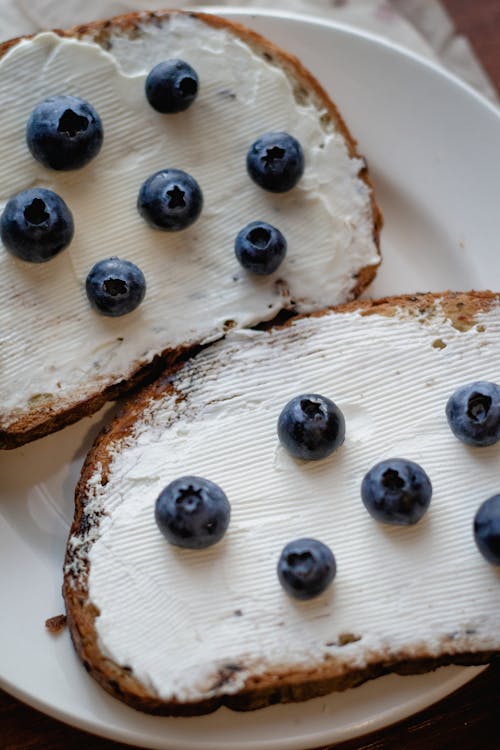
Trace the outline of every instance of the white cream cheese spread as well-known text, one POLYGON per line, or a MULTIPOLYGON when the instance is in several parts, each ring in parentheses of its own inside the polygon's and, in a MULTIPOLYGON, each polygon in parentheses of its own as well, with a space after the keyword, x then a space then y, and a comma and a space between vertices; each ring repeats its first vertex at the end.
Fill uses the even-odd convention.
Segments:
POLYGON ((500 446, 470 449, 454 437, 445 418, 445 401, 458 386, 477 379, 498 381, 500 370, 500 304, 487 311, 479 314, 470 330, 458 331, 437 303, 433 314, 420 317, 417 307, 388 317, 379 314, 335 313, 298 320, 282 330, 271 332, 233 332, 188 363, 174 380, 175 391, 148 406, 136 421, 129 437, 112 452, 107 485, 102 486, 99 466, 89 483, 86 512, 91 526, 89 536, 71 538, 72 562, 67 572, 79 576, 89 560, 88 598, 99 610, 95 623, 101 653, 127 668, 153 693, 167 700, 193 701, 239 690, 249 676, 303 668, 313 670, 333 657, 339 667, 362 668, 380 659, 428 657, 500 648, 499 571, 485 561, 475 546, 472 530, 473 516, 482 501, 500 491, 500 446), (183 550, 167 544, 154 522, 154 504, 159 493, 172 479, 189 474, 204 476, 222 486, 233 508, 229 528, 222 542, 204 551, 183 550), (433 496, 427 515, 414 527, 389 527, 376 523, 363 507, 359 490, 363 476, 377 461, 398 456, 420 463, 433 483, 433 496), (277 417, 288 399, 305 392, 321 393, 335 401, 346 416, 346 442, 333 456, 318 462, 295 461, 280 447, 276 432, 277 417), (275 567, 285 543, 307 535, 329 544, 337 559, 338 573, 331 587, 316 599, 305 603, 290 599, 280 587, 275 567))
POLYGON ((0 98, 2 114, 0 149, 0 210, 15 193, 35 185, 50 188, 63 197, 75 217, 75 237, 69 248, 52 260, 40 265, 21 262, 0 246, 0 413, 3 428, 36 406, 63 408, 129 376, 163 350, 218 338, 229 325, 252 326, 294 303, 304 312, 346 300, 356 284, 355 274, 363 267, 378 264, 369 187, 358 176, 364 161, 349 156, 344 138, 311 101, 297 102, 291 81, 282 69, 264 59, 235 35, 188 16, 175 15, 160 25, 144 23, 135 34, 111 34, 109 52, 92 42, 43 33, 18 43, 0 60, 0 98), (100 154, 82 170, 56 173, 34 161, 25 143, 25 126, 33 107, 45 97, 68 93, 88 100, 101 115, 105 140, 100 154), (141 183, 155 171, 172 166, 194 175, 204 193, 204 211, 191 228, 177 233, 160 232, 148 227, 135 208, 141 183), (306 171, 297 188, 280 196, 262 190, 246 175, 246 151, 258 136, 270 130, 287 130, 299 140, 305 153, 306 171), (135 312, 118 319, 107 318, 92 310, 85 295, 85 279, 94 262, 114 255, 136 263, 146 275, 147 298, 135 312), (170 57, 180 57, 191 64, 200 76, 200 92, 193 107, 175 116, 160 115, 149 106, 144 94, 145 77, 155 64, 170 57), (234 237, 243 226, 254 220, 265 220, 281 229, 288 242, 288 254, 282 266, 270 277, 256 278, 243 271, 234 257, 234 237))

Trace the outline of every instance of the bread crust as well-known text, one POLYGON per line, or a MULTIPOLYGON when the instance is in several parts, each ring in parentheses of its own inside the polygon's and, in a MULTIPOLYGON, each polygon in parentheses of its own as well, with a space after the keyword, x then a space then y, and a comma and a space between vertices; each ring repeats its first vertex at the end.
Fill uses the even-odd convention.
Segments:
MULTIPOLYGON (((158 715, 189 716, 209 713, 224 705, 235 710, 252 710, 280 702, 300 701, 356 686, 366 681, 388 673, 413 674, 427 672, 448 664, 477 665, 489 662, 496 654, 491 651, 452 653, 451 644, 443 642, 441 655, 437 658, 430 653, 425 644, 409 658, 407 653, 373 652, 366 667, 350 669, 341 660, 333 658, 310 670, 282 670, 247 679, 244 688, 234 695, 219 696, 206 700, 189 703, 161 700, 149 694, 130 672, 125 671, 100 653, 94 621, 99 611, 88 601, 86 585, 88 570, 77 578, 70 572, 73 559, 71 545, 67 546, 63 594, 66 604, 67 620, 75 648, 87 670, 105 690, 134 708, 158 715)), ((130 434, 136 421, 150 402, 171 393, 181 400, 184 396, 175 389, 175 374, 183 367, 178 363, 171 371, 125 402, 114 420, 103 429, 87 456, 75 494, 75 514, 69 537, 87 534, 87 521, 84 511, 89 495, 89 480, 100 470, 102 484, 106 484, 111 454, 130 434)), ((477 316, 500 304, 500 294, 487 292, 453 293, 404 295, 349 303, 305 317, 319 317, 329 313, 358 312, 362 315, 394 316, 400 309, 419 316, 433 317, 437 301, 457 330, 465 331, 475 325, 477 316)), ((294 324, 292 319, 277 329, 294 324)), ((231 676, 221 674, 221 681, 231 676)))
MULTIPOLYGON (((148 23, 161 25, 162 21, 176 14, 189 15, 215 28, 225 29, 238 36, 269 61, 274 61, 281 66, 294 83, 297 95, 312 98, 327 114, 327 118, 334 122, 346 141, 351 157, 362 158, 357 151, 357 145, 336 107, 318 82, 296 57, 282 50, 278 46, 240 24, 209 14, 172 10, 151 12, 134 12, 74 27, 68 30, 54 29, 59 36, 90 40, 108 49, 111 35, 118 33, 133 35, 137 33, 140 26, 148 23)), ((0 429, 0 449, 12 449, 56 431, 98 411, 107 402, 126 394, 138 386, 144 384, 171 364, 182 351, 167 349, 159 353, 152 363, 138 362, 130 378, 116 383, 104 389, 99 389, 84 399, 77 398, 63 406, 42 406, 23 414, 5 429, 0 429)), ((367 166, 358 174, 369 187, 373 221, 373 238, 380 256, 379 238, 383 222, 382 214, 376 202, 367 166)), ((356 276, 356 282, 350 293, 350 299, 357 298, 375 277, 378 265, 371 265, 360 269, 356 276)), ((18 42, 31 36, 23 36, 0 43, 0 59, 18 42)))

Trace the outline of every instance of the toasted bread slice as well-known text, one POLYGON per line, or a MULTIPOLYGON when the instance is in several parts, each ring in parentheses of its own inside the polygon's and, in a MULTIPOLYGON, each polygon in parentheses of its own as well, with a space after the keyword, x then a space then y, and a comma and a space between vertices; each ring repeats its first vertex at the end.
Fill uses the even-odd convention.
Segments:
POLYGON ((31 39, 13 40, 0 46, 0 98, 3 113, 0 142, 3 199, 35 184, 50 188, 63 197, 75 217, 75 236, 69 248, 47 263, 32 264, 17 260, 0 247, 0 289, 9 324, 0 327, 0 448, 11 448, 55 430, 94 411, 162 367, 187 348, 220 338, 228 328, 253 326, 276 315, 283 309, 306 312, 355 298, 373 278, 379 261, 378 239, 381 220, 364 161, 332 101, 300 62, 253 32, 215 16, 171 11, 128 15, 62 32, 39 34, 31 39), (67 93, 89 100, 104 121, 104 145, 98 156, 82 170, 58 172, 42 167, 27 150, 24 131, 31 110, 42 98, 67 93), (169 234, 148 227, 135 208, 139 187, 153 172, 170 167, 183 169, 198 179, 204 195, 204 209, 199 220, 187 230, 169 234), (146 275, 146 300, 132 314, 110 319, 91 309, 85 293, 85 279, 94 262, 114 255, 136 263, 146 275), (271 130, 286 130, 299 139, 305 152, 305 173, 297 186, 288 193, 274 194, 261 189, 246 174, 245 153, 259 136, 271 130), (182 57, 200 73, 200 92, 190 109, 175 115, 160 115, 149 106, 144 94, 145 77, 155 64, 169 57, 182 57), (272 276, 258 278, 242 270, 233 254, 234 239, 241 228, 255 219, 277 225, 288 241, 287 258, 272 276))
POLYGON ((497 380, 500 369, 500 294, 447 292, 352 303, 266 331, 232 332, 130 400, 97 440, 87 458, 76 493, 76 509, 66 554, 64 592, 73 642, 86 668, 107 691, 137 709, 159 714, 188 715, 209 712, 222 705, 245 711, 281 701, 298 701, 356 685, 391 671, 403 674, 428 671, 445 664, 483 664, 500 650, 498 572, 477 551, 472 532, 474 514, 482 501, 499 492, 499 446, 469 448, 452 434, 445 415, 445 404, 456 387, 474 380, 497 380), (154 520, 155 499, 169 482, 184 475, 204 476, 222 486, 232 506, 231 522, 223 541, 203 551, 179 549, 166 543, 154 520), (413 527, 390 527, 377 523, 366 511, 359 494, 362 477, 375 463, 395 456, 419 463, 430 477, 434 492, 428 513, 413 527), (331 456, 321 461, 294 461, 278 443, 276 421, 285 403, 296 395, 313 392, 333 399, 346 419, 346 442, 331 456), (337 575, 328 591, 306 603, 290 599, 279 585, 275 567, 283 546, 297 537, 314 537, 329 545, 337 559, 337 575))

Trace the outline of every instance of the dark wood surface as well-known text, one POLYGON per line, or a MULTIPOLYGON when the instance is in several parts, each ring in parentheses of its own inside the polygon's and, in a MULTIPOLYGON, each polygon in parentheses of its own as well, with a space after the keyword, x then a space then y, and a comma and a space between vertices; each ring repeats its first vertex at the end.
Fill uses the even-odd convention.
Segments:
POLYGON ((454 22, 457 31, 465 35, 471 43, 478 57, 496 88, 500 93, 500 0, 441 0, 443 6, 447 8, 449 14, 454 22))
MULTIPOLYGON (((335 750, 500 750, 500 664, 496 664, 456 693, 432 707, 398 724, 365 737, 335 746, 335 750)), ((5 750, 104 750, 125 750, 128 746, 96 738, 55 721, 24 705, 0 690, 0 749, 5 750)), ((458 30, 468 37, 484 67, 500 92, 500 0, 443 0, 458 30)))

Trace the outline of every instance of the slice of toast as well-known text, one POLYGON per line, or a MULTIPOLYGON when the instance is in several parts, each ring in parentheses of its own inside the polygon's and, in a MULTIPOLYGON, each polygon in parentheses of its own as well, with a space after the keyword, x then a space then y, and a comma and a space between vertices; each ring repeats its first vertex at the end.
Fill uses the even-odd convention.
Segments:
POLYGON ((131 399, 97 440, 87 458, 76 493, 76 509, 65 561, 64 595, 73 642, 87 670, 109 692, 137 709, 160 714, 187 715, 211 711, 222 705, 244 710, 279 702, 296 701, 351 687, 391 671, 403 674, 428 671, 445 664, 483 664, 500 650, 498 571, 479 555, 472 533, 473 518, 480 503, 500 490, 500 445, 470 449, 452 434, 445 415, 446 401, 458 386, 476 380, 498 380, 500 369, 500 294, 447 292, 354 303, 265 331, 232 332, 131 399), (202 551, 180 549, 167 544, 154 521, 155 499, 169 482, 184 475, 200 475, 222 486, 232 506, 230 526, 222 542, 202 551), (434 492, 428 513, 414 527, 391 527, 376 523, 360 500, 361 479, 375 463, 395 456, 419 463, 430 477, 434 492), (329 397, 341 408, 346 420, 345 444, 326 460, 306 462, 293 460, 278 443, 276 421, 285 403, 298 394, 314 392, 329 397), (306 603, 289 598, 279 585, 275 567, 284 544, 302 536, 316 538, 329 545, 337 560, 337 575, 327 592, 306 603))
POLYGON ((231 327, 247 327, 272 318, 282 310, 310 311, 355 298, 374 277, 379 260, 378 241, 381 217, 375 202, 365 162, 335 107, 318 83, 299 61, 251 31, 211 15, 167 11, 127 15, 62 32, 40 34, 31 39, 13 40, 0 46, 0 99, 3 113, 0 144, 2 206, 11 195, 34 185, 50 188, 63 197, 74 215, 75 235, 70 247, 45 264, 30 264, 14 258, 0 246, 0 288, 5 312, 0 335, 0 448, 11 448, 48 433, 92 412, 164 366, 187 348, 219 338, 231 327), (99 155, 83 169, 62 173, 45 168, 32 158, 25 143, 25 125, 34 106, 48 95, 73 94, 89 101, 102 116, 105 142, 99 155), (170 167, 186 170, 198 180, 204 195, 204 209, 197 223, 184 231, 169 234, 150 228, 135 209, 139 187, 153 172, 170 167), (305 155, 305 173, 292 191, 277 195, 261 189, 246 174, 246 151, 260 135, 271 130, 289 131, 301 142, 305 155), (146 298, 137 310, 120 318, 104 317, 91 308, 85 293, 85 278, 95 262, 114 256, 137 263, 147 279, 146 298), (154 65, 171 56, 187 60, 200 74, 200 91, 194 104, 183 113, 162 116, 149 106, 144 93, 145 78, 154 65), (255 219, 276 225, 288 241, 287 259, 268 277, 254 277, 239 266, 232 246, 239 230, 255 219))

